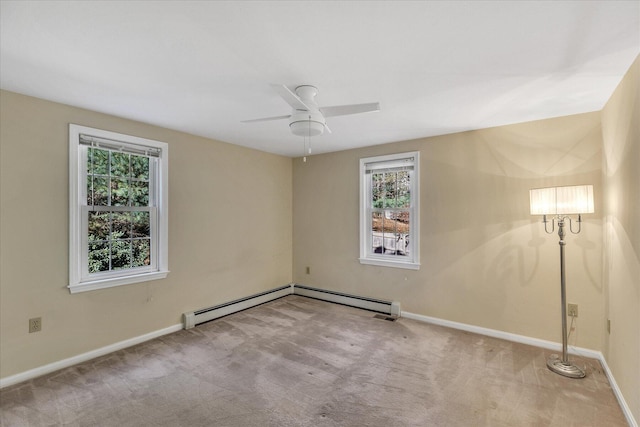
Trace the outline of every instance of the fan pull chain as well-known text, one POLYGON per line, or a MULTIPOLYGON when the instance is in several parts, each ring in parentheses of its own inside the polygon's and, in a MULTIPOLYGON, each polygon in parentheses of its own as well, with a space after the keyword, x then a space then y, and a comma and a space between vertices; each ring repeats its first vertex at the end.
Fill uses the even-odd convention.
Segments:
POLYGON ((306 163, 307 161, 307 154, 311 155, 311 134, 310 136, 311 131, 310 127, 311 119, 311 115, 309 115, 308 118, 308 135, 305 137, 303 137, 304 144, 303 151, 304 149, 303 162, 306 163))
POLYGON ((305 135, 303 138, 303 162, 306 163, 307 161, 306 153, 307 151, 307 138, 305 135))

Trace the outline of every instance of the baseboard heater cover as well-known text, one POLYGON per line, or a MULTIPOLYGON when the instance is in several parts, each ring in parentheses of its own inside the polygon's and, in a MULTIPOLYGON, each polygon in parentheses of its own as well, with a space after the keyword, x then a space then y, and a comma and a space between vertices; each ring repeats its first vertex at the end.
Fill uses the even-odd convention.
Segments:
POLYGON ((199 324, 209 321, 271 301, 291 294, 293 285, 286 285, 281 287, 257 294, 236 300, 211 307, 202 309, 196 311, 183 313, 183 317, 184 329, 190 329, 199 324))
POLYGON ((322 300, 335 303, 351 306, 371 311, 387 314, 393 316, 400 317, 400 302, 395 302, 387 301, 365 297, 356 296, 328 290, 310 287, 298 284, 294 284, 293 289, 294 294, 322 300))
POLYGON ((291 284, 240 299, 195 311, 183 313, 184 329, 190 329, 200 324, 237 312, 292 294, 298 295, 381 313, 400 318, 400 303, 346 294, 338 292, 296 284, 291 284))

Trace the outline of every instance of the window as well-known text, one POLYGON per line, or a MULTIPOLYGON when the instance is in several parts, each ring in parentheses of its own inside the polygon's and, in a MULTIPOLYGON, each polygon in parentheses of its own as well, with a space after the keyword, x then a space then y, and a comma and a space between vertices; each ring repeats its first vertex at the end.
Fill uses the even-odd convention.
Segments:
POLYGON ((419 152, 405 153, 360 159, 360 263, 411 269, 419 269, 419 152))
POLYGON ((73 293, 164 278, 168 273, 168 248, 167 244, 168 226, 167 206, 168 196, 168 144, 161 142, 70 124, 69 130, 70 166, 70 276, 69 290, 73 293))

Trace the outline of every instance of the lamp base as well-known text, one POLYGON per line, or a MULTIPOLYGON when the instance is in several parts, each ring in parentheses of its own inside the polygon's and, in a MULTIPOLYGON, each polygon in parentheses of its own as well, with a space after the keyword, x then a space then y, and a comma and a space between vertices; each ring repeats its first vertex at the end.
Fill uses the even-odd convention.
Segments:
POLYGON ((547 363, 547 367, 552 371, 560 375, 571 378, 584 378, 586 375, 584 371, 575 365, 567 361, 567 362, 562 361, 558 356, 554 354, 548 358, 547 363))

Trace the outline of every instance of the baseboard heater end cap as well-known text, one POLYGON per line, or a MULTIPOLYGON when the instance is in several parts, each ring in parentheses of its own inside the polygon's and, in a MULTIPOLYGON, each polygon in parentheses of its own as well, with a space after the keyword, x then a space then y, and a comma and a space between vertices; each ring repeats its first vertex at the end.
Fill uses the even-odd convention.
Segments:
POLYGON ((186 312, 188 313, 183 313, 183 319, 184 329, 186 330, 195 327, 195 313, 193 312, 186 312))
POLYGON ((395 301, 391 303, 390 311, 390 315, 398 317, 402 316, 401 315, 401 311, 400 302, 395 301))

